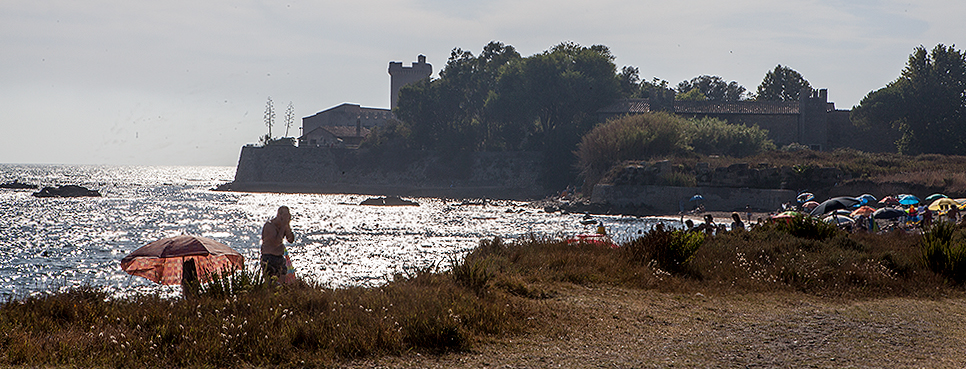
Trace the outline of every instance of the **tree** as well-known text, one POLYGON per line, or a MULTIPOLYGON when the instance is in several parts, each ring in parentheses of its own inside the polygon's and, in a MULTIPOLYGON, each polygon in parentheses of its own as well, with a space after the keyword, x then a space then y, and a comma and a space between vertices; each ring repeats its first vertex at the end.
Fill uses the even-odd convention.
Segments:
MULTIPOLYGON (((640 84, 640 90, 639 97, 644 98, 655 98, 662 94, 673 94, 674 90, 669 87, 669 82, 665 80, 659 79, 657 77, 653 77, 652 81, 642 81, 640 84)), ((667 97, 671 95, 663 95, 667 97)))
POLYGON ((684 93, 679 93, 675 96, 675 100, 684 101, 702 101, 709 100, 698 88, 694 88, 684 93))
POLYGON ((629 98, 637 97, 640 93, 641 87, 640 82, 639 71, 638 67, 624 66, 618 75, 618 79, 620 83, 620 88, 622 96, 629 98))
POLYGON ((702 75, 694 78, 689 81, 682 81, 676 87, 677 95, 685 95, 693 90, 697 90, 710 101, 739 101, 743 99, 746 89, 735 81, 727 82, 719 76, 702 75))
POLYGON ((757 92, 757 100, 768 101, 793 101, 799 99, 802 89, 812 89, 808 81, 799 73, 792 69, 779 64, 774 70, 767 72, 762 82, 758 87, 757 92))
POLYGON ((966 155, 966 55, 952 46, 948 47, 939 44, 930 52, 920 45, 911 55, 899 78, 881 89, 871 92, 852 110, 851 117, 858 125, 879 130, 897 130, 902 137, 895 143, 900 152, 906 154, 934 153, 966 155))
POLYGON ((264 114, 264 122, 268 129, 268 137, 270 141, 272 137, 271 131, 274 124, 275 115, 272 98, 268 97, 264 114))

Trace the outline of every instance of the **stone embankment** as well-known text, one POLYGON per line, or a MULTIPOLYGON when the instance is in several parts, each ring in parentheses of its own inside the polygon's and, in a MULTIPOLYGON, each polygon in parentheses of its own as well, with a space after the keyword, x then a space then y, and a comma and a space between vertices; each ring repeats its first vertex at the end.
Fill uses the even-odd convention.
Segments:
POLYGON ((396 196, 461 198, 538 199, 548 195, 541 182, 543 158, 541 154, 532 152, 468 153, 445 154, 436 152, 405 150, 382 151, 276 146, 259 147, 247 146, 242 148, 234 182, 222 189, 253 192, 330 193, 347 193, 396 196))

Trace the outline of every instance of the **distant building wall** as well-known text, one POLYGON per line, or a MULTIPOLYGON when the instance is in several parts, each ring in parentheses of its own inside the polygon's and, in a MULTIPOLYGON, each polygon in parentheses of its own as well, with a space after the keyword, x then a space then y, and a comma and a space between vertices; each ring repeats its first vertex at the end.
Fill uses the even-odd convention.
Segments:
POLYGON ((401 62, 390 62, 388 72, 391 77, 391 110, 397 106, 399 90, 405 85, 416 82, 423 79, 428 78, 432 75, 432 68, 431 64, 427 63, 425 55, 418 55, 416 63, 414 61, 410 67, 404 67, 401 62))
POLYGON ((362 107, 357 104, 345 103, 317 113, 311 116, 302 118, 302 135, 299 139, 300 144, 307 143, 313 140, 320 140, 318 129, 322 127, 351 127, 359 132, 360 128, 367 133, 373 127, 380 127, 386 124, 387 120, 392 119, 392 114, 390 109, 362 107))

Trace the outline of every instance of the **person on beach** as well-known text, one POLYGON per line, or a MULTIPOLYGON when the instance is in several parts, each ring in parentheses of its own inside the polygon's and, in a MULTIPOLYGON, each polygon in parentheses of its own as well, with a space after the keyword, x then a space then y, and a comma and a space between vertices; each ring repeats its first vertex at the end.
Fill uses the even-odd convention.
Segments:
POLYGON ((742 221, 740 216, 737 212, 733 212, 735 213, 732 213, 732 217, 733 221, 731 225, 731 230, 734 231, 739 229, 743 230, 745 229, 745 225, 742 221))
POLYGON ((263 272, 266 278, 275 277, 280 279, 287 273, 287 269, 285 259, 283 255, 284 251, 283 241, 286 240, 290 243, 294 243, 294 234, 290 228, 291 215, 288 206, 280 206, 275 217, 264 224, 261 236, 262 241, 261 248, 261 264, 263 272))
POLYGON ((713 216, 710 214, 705 214, 705 222, 697 226, 695 230, 699 231, 704 232, 709 235, 713 235, 717 227, 713 220, 713 216))

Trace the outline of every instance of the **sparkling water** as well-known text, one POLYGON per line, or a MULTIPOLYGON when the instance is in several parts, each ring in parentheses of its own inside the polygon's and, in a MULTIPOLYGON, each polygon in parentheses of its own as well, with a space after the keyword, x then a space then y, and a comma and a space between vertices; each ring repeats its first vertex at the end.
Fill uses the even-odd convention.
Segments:
MULTIPOLYGON (((0 190, 0 300, 87 285, 101 287, 115 295, 148 292, 175 293, 181 288, 159 286, 143 278, 130 276, 119 268, 121 257, 156 239, 182 234, 201 235, 225 243, 246 257, 246 268, 257 268, 261 226, 274 215, 279 205, 290 206, 293 216, 292 227, 297 239, 287 246, 299 277, 331 286, 374 285, 390 280, 394 274, 410 268, 448 268, 450 261, 461 256, 485 239, 497 236, 510 240, 527 234, 556 237, 593 232, 594 225, 581 224, 583 214, 548 214, 524 202, 492 200, 485 205, 465 204, 459 200, 432 198, 412 198, 419 206, 387 207, 357 205, 371 196, 354 194, 331 195, 215 192, 210 189, 233 179, 234 167, 89 166, 0 164, 0 182, 18 181, 45 186, 74 184, 100 191, 103 197, 63 198, 37 198, 30 195, 36 190, 0 190)), ((660 222, 677 223, 673 220, 612 216, 594 216, 603 222, 617 242, 625 241, 660 222)))

